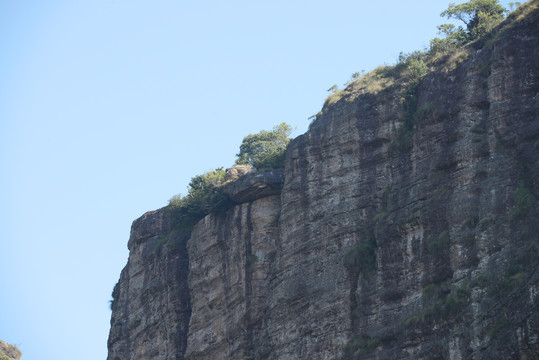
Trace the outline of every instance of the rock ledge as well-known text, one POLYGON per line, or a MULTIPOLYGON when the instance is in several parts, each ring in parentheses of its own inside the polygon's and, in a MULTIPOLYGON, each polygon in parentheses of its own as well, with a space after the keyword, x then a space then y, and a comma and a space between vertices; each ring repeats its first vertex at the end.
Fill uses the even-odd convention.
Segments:
POLYGON ((284 169, 268 169, 249 172, 235 180, 224 184, 222 190, 236 203, 243 203, 253 201, 267 196, 280 194, 284 183, 284 169))

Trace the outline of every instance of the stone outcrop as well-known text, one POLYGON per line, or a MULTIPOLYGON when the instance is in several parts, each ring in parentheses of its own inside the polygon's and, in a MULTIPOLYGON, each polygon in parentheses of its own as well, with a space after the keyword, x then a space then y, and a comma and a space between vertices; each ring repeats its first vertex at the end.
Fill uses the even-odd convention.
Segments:
POLYGON ((249 172, 233 181, 228 182, 223 185, 223 190, 236 204, 254 201, 263 197, 274 195, 280 195, 282 187, 284 183, 284 169, 269 169, 259 171, 249 172))
POLYGON ((235 165, 230 168, 227 168, 225 172, 226 174, 226 181, 229 182, 234 181, 243 176, 249 173, 257 171, 255 170, 257 169, 250 165, 235 165))
MULTIPOLYGON (((512 23, 492 41, 472 45, 468 58, 442 66, 426 75, 417 86, 413 115, 402 95, 406 85, 397 84, 376 93, 355 90, 326 106, 307 132, 290 142, 284 172, 244 171, 223 188, 236 204, 224 213, 205 216, 188 235, 174 229, 172 215, 166 208, 147 213, 133 223, 129 244, 130 256, 113 294, 109 360, 146 359, 535 359, 539 358, 538 264, 539 124, 539 11, 512 23)), ((534 0, 529 7, 539 8, 534 0)))
POLYGON ((4 341, 0 340, 0 360, 17 360, 21 359, 22 355, 21 351, 15 346, 9 344, 4 341))
POLYGON ((146 213, 133 223, 129 243, 130 256, 127 264, 120 275, 120 279, 113 291, 111 330, 109 338, 109 360, 138 359, 182 359, 186 348, 186 339, 191 313, 191 306, 187 278, 189 271, 189 262, 185 244, 189 237, 182 233, 171 231, 171 215, 163 209, 146 213))

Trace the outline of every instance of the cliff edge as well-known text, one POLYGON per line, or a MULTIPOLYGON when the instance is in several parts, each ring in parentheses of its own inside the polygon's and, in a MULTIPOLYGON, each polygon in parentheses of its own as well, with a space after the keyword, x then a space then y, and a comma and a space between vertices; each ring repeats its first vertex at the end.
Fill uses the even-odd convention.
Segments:
POLYGON ((189 234, 174 228, 173 214, 165 208, 147 213, 132 223, 128 261, 113 292, 108 360, 154 359, 539 359, 539 272, 538 204, 539 184, 539 1, 527 3, 528 14, 505 22, 489 41, 477 42, 444 59, 411 89, 407 83, 385 80, 383 72, 375 72, 377 84, 364 77, 329 99, 307 132, 289 143, 284 172, 249 172, 226 186, 236 203, 224 213, 205 216, 189 234))

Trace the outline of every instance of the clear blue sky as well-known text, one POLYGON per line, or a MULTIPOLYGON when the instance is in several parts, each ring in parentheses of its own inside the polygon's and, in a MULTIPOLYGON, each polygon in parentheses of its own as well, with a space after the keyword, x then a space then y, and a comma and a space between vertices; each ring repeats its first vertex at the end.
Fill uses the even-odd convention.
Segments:
POLYGON ((446 21, 438 16, 449 4, 446 0, 331 1, 273 1, 91 0, 1 0, 0 5, 0 338, 21 347, 25 359, 46 360, 105 360, 109 325, 111 292, 128 257, 127 244, 131 222, 145 212, 166 205, 172 194, 185 193, 190 177, 215 168, 232 166, 242 137, 285 121, 297 128, 293 136, 307 131, 308 117, 320 110, 329 87, 346 83, 352 73, 394 63, 400 51, 421 50, 436 33, 436 26, 446 21))

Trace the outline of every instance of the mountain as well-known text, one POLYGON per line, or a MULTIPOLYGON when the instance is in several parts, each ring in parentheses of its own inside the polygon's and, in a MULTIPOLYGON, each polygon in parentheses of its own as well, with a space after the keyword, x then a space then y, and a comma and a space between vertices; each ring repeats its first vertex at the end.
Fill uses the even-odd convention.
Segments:
POLYGON ((539 255, 538 222, 539 172, 539 0, 525 4, 487 36, 420 66, 419 76, 410 62, 391 67, 380 67, 331 95, 307 132, 288 145, 284 170, 247 171, 229 179, 223 190, 235 203, 225 212, 205 216, 189 231, 180 230, 169 207, 149 212, 133 222, 128 247, 131 254, 113 293, 108 360, 145 359, 539 359, 539 255))

